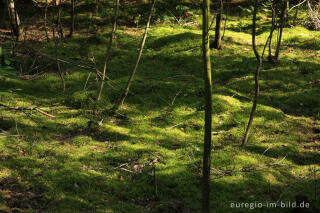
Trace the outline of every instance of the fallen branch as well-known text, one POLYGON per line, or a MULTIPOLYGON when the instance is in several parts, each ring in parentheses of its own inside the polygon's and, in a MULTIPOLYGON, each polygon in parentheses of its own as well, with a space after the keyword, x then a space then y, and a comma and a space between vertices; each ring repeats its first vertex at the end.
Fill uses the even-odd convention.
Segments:
POLYGON ((13 137, 20 137, 20 135, 6 135, 4 136, 0 136, 0 138, 13 137))
POLYGON ((55 119, 55 116, 54 116, 50 114, 45 112, 38 108, 34 108, 35 110, 44 115, 53 119, 55 119))
MULTIPOLYGON (((88 70, 96 70, 96 68, 90 66, 80 65, 76 63, 72 62, 62 59, 59 58, 57 59, 56 58, 48 54, 44 53, 29 46, 25 46, 29 51, 37 56, 41 56, 46 58, 54 62, 56 62, 56 60, 58 60, 59 63, 67 64, 80 68, 88 70)), ((24 54, 26 53, 21 52, 24 54)))
POLYGON ((30 108, 18 107, 11 107, 0 103, 0 106, 10 110, 21 111, 31 111, 35 110, 40 113, 46 116, 52 118, 50 119, 55 119, 55 116, 50 114, 46 112, 45 112, 39 108, 37 107, 30 108))

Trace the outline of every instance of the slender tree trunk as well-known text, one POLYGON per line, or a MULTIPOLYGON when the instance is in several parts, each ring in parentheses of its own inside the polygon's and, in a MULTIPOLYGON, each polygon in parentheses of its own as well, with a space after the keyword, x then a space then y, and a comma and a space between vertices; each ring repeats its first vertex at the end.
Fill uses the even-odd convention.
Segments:
POLYGON ((277 42, 276 50, 275 55, 275 61, 278 61, 279 59, 279 55, 281 44, 283 30, 285 22, 286 16, 287 5, 289 5, 285 2, 284 2, 280 17, 280 27, 279 25, 280 29, 279 36, 277 42))
POLYGON ((277 3, 277 0, 274 0, 272 4, 272 24, 270 33, 269 37, 270 37, 269 41, 268 50, 269 55, 268 56, 268 60, 269 62, 273 62, 272 51, 272 41, 273 33, 275 28, 276 20, 277 3))
POLYGON ((245 147, 246 143, 247 143, 250 131, 255 114, 256 109, 259 95, 259 74, 262 68, 262 58, 259 54, 256 48, 256 18, 258 10, 258 0, 255 0, 254 11, 253 15, 252 42, 253 50, 256 58, 258 62, 255 74, 255 95, 253 100, 253 104, 249 120, 247 127, 242 143, 241 147, 245 147))
POLYGON ((62 9, 61 4, 61 0, 58 1, 57 16, 57 27, 58 33, 61 39, 65 38, 64 37, 62 24, 61 19, 61 15, 62 9))
POLYGON ((68 37, 72 38, 75 26, 75 0, 71 0, 71 18, 70 22, 71 20, 70 27, 70 32, 68 36, 68 37))
POLYGON ((211 145, 212 113, 212 90, 211 69, 210 50, 209 28, 210 4, 210 0, 203 0, 203 29, 202 34, 203 36, 202 41, 202 45, 204 68, 204 76, 205 98, 205 124, 204 143, 203 166, 203 188, 202 193, 203 191, 202 200, 202 212, 206 213, 210 213, 210 179, 211 157, 211 145))
POLYGON ((230 10, 230 2, 226 2, 228 3, 226 15, 224 25, 223 33, 221 39, 222 41, 224 39, 226 28, 228 18, 230 10))
POLYGON ((95 15, 98 15, 99 9, 99 0, 96 0, 95 9, 95 15))
POLYGON ((5 60, 2 48, 2 46, 0 46, 0 65, 4 65, 4 62, 5 60))
POLYGON ((104 85, 104 83, 106 75, 107 68, 110 57, 110 53, 112 46, 113 40, 117 27, 117 22, 119 7, 119 0, 115 0, 115 11, 113 27, 112 31, 109 38, 109 42, 107 47, 105 59, 104 67, 101 79, 100 85, 98 89, 97 96, 97 101, 99 101, 100 100, 104 85))
POLYGON ((63 72, 62 71, 58 58, 59 56, 59 38, 56 38, 55 35, 55 29, 53 25, 53 38, 55 45, 55 60, 57 67, 59 76, 61 80, 63 94, 65 92, 66 88, 66 86, 63 72))
POLYGON ((126 86, 125 90, 119 102, 115 107, 115 110, 120 109, 123 104, 128 94, 137 69, 141 58, 146 40, 148 32, 149 31, 152 14, 156 1, 157 0, 153 0, 152 3, 152 5, 150 9, 148 20, 143 37, 142 41, 141 42, 140 48, 136 62, 126 86))
POLYGON ((293 24, 295 27, 297 19, 298 15, 298 10, 299 10, 297 6, 295 13, 293 21, 293 24))
POLYGON ((222 18, 223 4, 222 0, 218 0, 220 1, 219 6, 219 7, 216 19, 215 37, 215 39, 213 43, 213 48, 217 49, 221 49, 221 26, 222 18))
POLYGON ((17 41, 19 41, 22 33, 20 19, 16 9, 14 0, 9 0, 8 5, 8 9, 10 21, 11 26, 12 30, 13 33, 16 38, 17 41))
POLYGON ((50 41, 47 29, 47 18, 48 4, 48 0, 46 0, 46 3, 44 11, 44 27, 45 35, 48 43, 50 41))

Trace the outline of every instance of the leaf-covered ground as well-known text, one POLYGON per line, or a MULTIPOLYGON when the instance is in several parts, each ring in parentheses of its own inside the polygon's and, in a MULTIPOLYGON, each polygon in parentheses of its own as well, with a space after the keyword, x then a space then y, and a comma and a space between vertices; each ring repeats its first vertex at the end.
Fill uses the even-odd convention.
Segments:
MULTIPOLYGON (((123 108, 117 116, 111 116, 106 112, 119 97, 135 61, 138 46, 143 30, 136 28, 120 26, 112 53, 112 58, 107 72, 110 79, 106 82, 101 103, 97 107, 94 103, 97 85, 95 72, 66 65, 62 67, 66 72, 66 91, 63 95, 60 79, 54 67, 46 68, 50 71, 35 80, 23 80, 16 77, 12 68, 0 72, 0 103, 12 108, 0 107, 0 211, 8 212, 201 212, 201 167, 204 115, 201 46, 201 30, 198 26, 158 25, 151 28, 142 60, 130 93, 123 108), (34 106, 56 117, 52 119, 38 112, 34 106)), ((320 207, 319 169, 320 159, 320 62, 320 33, 300 27, 285 28, 280 60, 277 64, 264 63, 261 79, 261 95, 248 146, 243 151, 239 146, 244 133, 251 107, 254 85, 253 75, 256 64, 251 45, 250 20, 231 16, 227 26, 222 50, 212 50, 213 82, 213 138, 211 182, 211 207, 214 212, 247 212, 248 209, 234 209, 230 207, 231 202, 263 202, 294 201, 296 195, 305 195, 312 206, 311 212, 320 207)), ((94 66, 93 59, 101 70, 110 28, 103 28, 99 34, 88 34, 84 31, 77 32, 75 37, 61 44, 59 56, 67 60, 88 58, 88 66, 94 66)), ((261 21, 259 28, 258 45, 261 52, 268 33, 261 21)), ((259 212, 290 212, 289 208, 263 209, 259 212)), ((54 42, 46 44, 47 54, 54 55, 54 42)))

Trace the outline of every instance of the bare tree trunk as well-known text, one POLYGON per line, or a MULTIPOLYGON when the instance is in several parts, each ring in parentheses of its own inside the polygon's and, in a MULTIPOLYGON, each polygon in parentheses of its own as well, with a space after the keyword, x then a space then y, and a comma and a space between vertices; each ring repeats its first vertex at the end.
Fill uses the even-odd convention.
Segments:
POLYGON ((4 65, 5 60, 2 48, 2 46, 0 46, 0 65, 4 65))
POLYGON ((46 0, 46 3, 44 11, 44 27, 45 35, 48 43, 50 41, 47 29, 47 18, 48 4, 48 0, 46 0))
POLYGON ((276 49, 274 60, 277 62, 279 59, 279 54, 281 45, 282 35, 283 30, 286 18, 287 5, 288 5, 286 1, 285 3, 284 1, 283 6, 280 17, 280 30, 278 39, 276 49))
POLYGON ((272 40, 274 29, 275 29, 276 21, 277 15, 276 17, 277 5, 278 1, 276 0, 274 0, 272 4, 272 24, 270 33, 269 37, 270 37, 268 49, 269 56, 268 54, 268 60, 269 62, 273 62, 272 49, 272 40))
POLYGON ((71 0, 71 19, 70 28, 70 32, 68 36, 68 37, 72 38, 74 30, 75 26, 74 28, 75 22, 75 0, 71 0))
POLYGON ((222 0, 218 0, 220 1, 219 6, 219 7, 216 19, 215 37, 215 39, 213 43, 212 47, 216 49, 221 49, 221 26, 222 18, 223 4, 222 0))
POLYGON ((96 0, 95 9, 95 15, 98 15, 99 9, 99 0, 96 0))
POLYGON ((17 41, 19 41, 21 36, 22 32, 20 25, 21 25, 20 21, 19 16, 15 7, 15 4, 14 0, 9 0, 8 5, 8 9, 10 21, 11 26, 12 30, 13 33, 16 38, 17 41))
POLYGON ((119 0, 115 0, 115 11, 113 27, 112 31, 110 35, 109 42, 107 48, 105 59, 104 67, 101 79, 100 85, 98 89, 97 96, 97 101, 99 101, 100 100, 104 85, 104 83, 106 75, 107 68, 110 57, 110 53, 112 46, 113 39, 117 28, 117 23, 119 7, 119 0))
MULTIPOLYGON (((56 37, 55 32, 57 28, 57 32, 59 27, 58 25, 58 22, 55 23, 57 24, 53 24, 52 25, 52 30, 53 40, 55 44, 55 60, 58 71, 59 76, 61 80, 63 94, 65 91, 66 87, 65 82, 64 75, 61 68, 60 63, 58 59, 59 55, 59 41, 63 38, 59 37, 61 38, 56 37)), ((52 18, 53 23, 56 17, 54 16, 57 15, 57 21, 58 19, 59 14, 58 11, 55 15, 55 11, 53 11, 52 18)), ((56 4, 55 2, 55 6, 57 6, 56 4)), ((62 0, 58 0, 60 1, 62 0)))
POLYGON ((146 40, 148 32, 149 31, 152 14, 156 1, 157 0, 153 0, 152 3, 152 5, 150 9, 148 20, 143 37, 142 41, 141 42, 140 48, 136 62, 126 86, 125 90, 119 102, 115 107, 116 110, 120 108, 123 104, 128 94, 137 69, 141 58, 146 40))
POLYGON ((222 41, 224 39, 226 28, 228 18, 230 10, 230 2, 227 2, 228 4, 226 15, 224 25, 223 33, 221 39, 222 41))
MULTIPOLYGON (((63 93, 64 93, 66 88, 64 76, 63 72, 62 72, 60 64, 58 58, 59 42, 59 38, 56 38, 55 36, 53 37, 55 44, 55 59, 58 71, 59 76, 61 80, 63 93)), ((53 26, 53 31, 55 31, 54 27, 53 26)), ((55 35, 55 33, 52 34, 55 35)))
POLYGON ((253 104, 249 120, 247 127, 241 146, 244 147, 245 147, 246 143, 247 143, 250 131, 255 114, 256 109, 259 95, 259 74, 262 67, 262 58, 259 54, 256 48, 256 18, 258 10, 258 0, 255 0, 254 10, 253 17, 252 39, 252 44, 254 53, 258 63, 255 74, 255 95, 253 100, 253 104))
POLYGON ((203 166, 203 186, 202 193, 203 191, 202 200, 202 212, 206 213, 210 213, 210 179, 211 157, 211 141, 212 117, 212 91, 211 68, 210 51, 209 26, 210 4, 210 0, 203 0, 203 29, 202 36, 203 34, 202 42, 202 46, 204 66, 204 73, 205 95, 205 124, 204 143, 203 166))
POLYGON ((293 24, 295 27, 297 19, 298 15, 298 10, 299 10, 297 6, 293 20, 293 24))
POLYGON ((56 19, 57 26, 57 30, 60 37, 62 39, 64 38, 63 29, 61 21, 61 15, 62 9, 61 4, 61 0, 58 1, 57 16, 57 21, 56 19))

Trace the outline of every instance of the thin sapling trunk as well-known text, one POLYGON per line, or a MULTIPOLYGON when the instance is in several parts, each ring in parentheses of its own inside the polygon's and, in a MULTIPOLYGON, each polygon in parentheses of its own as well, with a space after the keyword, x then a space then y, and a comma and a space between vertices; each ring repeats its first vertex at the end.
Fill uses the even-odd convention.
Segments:
POLYGON ((70 31, 68 37, 72 38, 75 26, 75 0, 71 0, 71 18, 70 22, 71 20, 70 27, 70 31))
POLYGON ((255 75, 255 94, 254 96, 252 109, 251 111, 249 121, 246 130, 241 146, 244 148, 248 140, 250 131, 255 114, 256 109, 259 95, 259 74, 262 68, 262 58, 259 54, 256 47, 256 18, 258 10, 258 0, 255 0, 254 11, 253 16, 252 35, 252 45, 254 53, 258 63, 256 68, 255 75))
POLYGON ((274 59, 277 62, 279 60, 279 56, 281 45, 282 36, 283 30, 285 23, 286 17, 287 5, 289 5, 285 2, 284 2, 280 17, 280 29, 278 38, 277 43, 274 59))
POLYGON ((152 2, 152 6, 151 6, 147 23, 145 30, 140 46, 140 48, 136 62, 130 76, 123 94, 119 102, 115 107, 115 110, 120 109, 123 104, 129 92, 130 88, 131 85, 138 67, 143 51, 144 47, 147 37, 148 31, 149 31, 152 14, 156 1, 157 0, 153 0, 152 2))
POLYGON ((221 36, 222 38, 221 31, 222 15, 223 8, 223 4, 222 0, 219 0, 219 7, 218 12, 216 18, 216 22, 215 35, 215 39, 212 45, 213 48, 217 49, 221 49, 221 36))
POLYGON ((202 179, 203 183, 202 196, 202 213, 210 213, 210 179, 211 157, 211 148, 212 112, 212 88, 211 71, 210 48, 209 24, 210 6, 210 0, 203 0, 203 21, 202 42, 203 62, 204 68, 203 66, 204 74, 204 85, 205 91, 204 95, 205 99, 205 125, 204 142, 203 165, 203 175, 202 179))
POLYGON ((104 85, 104 80, 105 82, 107 68, 110 57, 110 53, 112 46, 113 40, 117 27, 117 22, 119 7, 119 0, 115 0, 115 10, 114 21, 112 31, 109 38, 109 42, 107 47, 105 59, 103 72, 102 75, 100 84, 98 89, 97 96, 97 101, 99 101, 100 100, 104 85))

